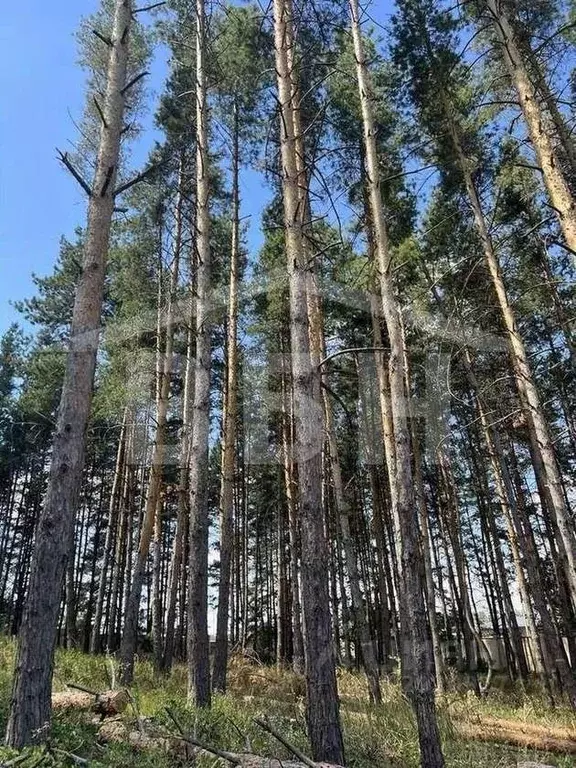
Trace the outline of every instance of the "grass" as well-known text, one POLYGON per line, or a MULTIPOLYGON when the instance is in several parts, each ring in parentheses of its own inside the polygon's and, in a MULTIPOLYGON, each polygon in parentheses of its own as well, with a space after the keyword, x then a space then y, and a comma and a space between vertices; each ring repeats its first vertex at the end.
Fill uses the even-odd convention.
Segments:
MULTIPOLYGON (((135 730, 137 717, 146 718, 147 730, 174 728, 166 712, 166 706, 176 711, 182 724, 203 741, 227 750, 243 752, 247 734, 254 752, 282 759, 290 757, 276 742, 253 723, 254 716, 266 715, 289 741, 309 753, 304 724, 303 680, 291 672, 253 665, 236 657, 230 664, 228 695, 216 697, 210 711, 197 711, 186 704, 186 671, 178 666, 168 678, 158 678, 148 660, 138 660, 132 694, 134 703, 121 717, 130 730, 135 730)), ((564 726, 576 729, 576 717, 572 711, 562 707, 550 712, 539 692, 497 682, 486 700, 479 700, 464 690, 455 690, 439 700, 439 717, 447 768, 512 768, 522 761, 535 761, 563 768, 571 768, 576 762, 573 756, 563 756, 466 739, 459 734, 455 724, 461 721, 473 723, 484 717, 500 718, 550 727, 564 726)), ((416 730, 409 705, 395 684, 383 682, 383 705, 377 709, 368 705, 366 683, 361 675, 340 671, 339 681, 348 768, 416 768, 418 764, 418 746, 416 730)), ((123 768, 171 768, 192 764, 198 768, 215 767, 214 757, 202 756, 193 763, 160 750, 138 750, 126 743, 102 745, 98 742, 98 725, 80 711, 58 712, 54 717, 49 751, 29 750, 22 756, 0 747, 0 767, 22 757, 21 768, 74 765, 69 753, 87 759, 92 768, 104 766, 123 768)), ((104 657, 89 657, 75 651, 58 651, 54 684, 56 690, 63 689, 67 681, 96 690, 110 688, 110 664, 104 657)), ((4 731, 8 712, 14 643, 6 638, 0 638, 0 729, 4 731)))

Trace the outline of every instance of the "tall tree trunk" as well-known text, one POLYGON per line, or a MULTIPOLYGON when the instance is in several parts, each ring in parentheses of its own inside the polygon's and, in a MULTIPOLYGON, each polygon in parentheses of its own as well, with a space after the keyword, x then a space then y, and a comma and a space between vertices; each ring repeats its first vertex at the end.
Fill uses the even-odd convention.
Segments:
POLYGON ((109 565, 111 561, 114 544, 114 536, 117 526, 118 511, 120 504, 121 483, 124 473, 125 450, 127 435, 127 424, 129 409, 125 407, 118 445, 114 475, 110 497, 106 534, 99 582, 94 621, 90 643, 90 653, 97 653, 100 649, 103 611, 106 588, 110 583, 107 577, 109 565))
POLYGON ((516 324, 516 320, 506 291, 499 264, 482 207, 461 142, 446 92, 441 88, 441 94, 451 137, 464 179, 475 223, 507 333, 509 352, 522 408, 526 417, 531 442, 536 460, 534 470, 540 478, 560 535, 560 542, 567 561, 566 576, 572 600, 576 606, 576 542, 572 523, 562 490, 562 484, 551 437, 530 366, 526 349, 516 324))
POLYGON ((188 625, 188 697, 201 707, 211 706, 208 622, 208 573, 209 523, 207 487, 208 475, 210 411, 211 327, 209 315, 210 308, 211 258, 210 233, 210 184, 209 175, 207 77, 205 66, 206 42, 206 21, 204 0, 196 0, 196 224, 197 273, 195 384, 190 462, 190 531, 188 625))
POLYGON ((486 6, 492 19, 497 39, 501 45, 503 58, 517 92, 532 144, 535 151, 552 207, 557 212, 566 243, 576 256, 576 206, 568 184, 562 170, 562 162, 556 151, 547 125, 547 121, 538 101, 538 96, 528 73, 525 61, 516 37, 512 22, 506 12, 505 3, 494 0, 486 0, 486 6))
MULTIPOLYGON (((193 356, 195 332, 192 326, 194 313, 190 312, 190 326, 188 330, 182 413, 182 432, 178 478, 178 502, 177 521, 172 554, 169 569, 167 606, 165 624, 165 638, 162 667, 164 671, 169 671, 172 666, 175 651, 177 647, 175 640, 176 617, 178 601, 178 586, 185 590, 185 581, 181 579, 184 562, 189 513, 189 495, 188 472, 190 453, 190 441, 192 426, 191 419, 194 385, 194 361, 193 356)), ((189 297, 192 304, 192 290, 189 297)), ((183 622, 182 614, 179 621, 183 622)))
POLYGON ((414 497, 410 433, 406 411, 406 405, 409 395, 405 387, 404 342, 398 306, 391 275, 389 246, 380 187, 379 166, 376 144, 376 130, 371 101, 371 90, 367 65, 363 47, 358 0, 350 0, 350 7, 356 67, 362 114, 367 178, 375 246, 378 262, 383 313, 387 327, 390 346, 389 373, 396 465, 396 490, 395 509, 396 525, 399 536, 401 628, 405 641, 401 642, 403 687, 414 709, 418 727, 422 767, 427 768, 439 768, 444 765, 436 714, 433 652, 424 599, 420 567, 420 551, 416 501, 414 497))
POLYGON ((47 739, 51 713, 51 689, 54 651, 62 586, 67 560, 71 552, 74 522, 83 470, 87 427, 91 406, 109 241, 123 122, 132 4, 130 0, 116 0, 107 75, 106 93, 96 169, 90 201, 82 272, 76 290, 66 368, 53 447, 50 475, 44 505, 37 528, 28 593, 17 649, 15 674, 6 742, 10 747, 21 747, 32 742, 41 742, 47 739))
POLYGON ((284 348, 282 348, 282 451, 283 473, 288 514, 289 547, 290 551, 290 570, 291 604, 293 644, 293 657, 292 662, 294 671, 298 674, 304 673, 304 653, 301 616, 300 579, 299 559, 300 553, 297 508, 295 473, 292 453, 293 437, 293 401, 290 371, 286 370, 287 366, 286 361, 288 357, 284 348))
MULTIPOLYGON (((168 287, 167 305, 165 312, 160 290, 158 301, 157 355, 156 429, 146 496, 146 500, 138 547, 124 621, 120 652, 121 680, 125 686, 132 682, 134 670, 134 657, 137 647, 141 596, 146 572, 146 567, 154 533, 161 525, 162 501, 161 496, 166 450, 168 410, 172 377, 174 334, 174 310, 179 280, 182 237, 182 190, 180 187, 176 212, 174 252, 168 287), (164 335, 164 347, 161 339, 164 335)), ((161 646, 161 638, 155 637, 155 655, 158 662, 161 646)), ((154 557, 162 542, 157 539, 154 543, 154 557)), ((158 281, 162 284, 162 273, 159 268, 158 281)))
POLYGON ((296 459, 298 468, 300 515, 302 526, 302 590, 304 621, 304 644, 307 688, 307 712, 308 730, 314 759, 344 764, 343 742, 341 734, 328 587, 328 553, 324 530, 322 508, 322 408, 318 398, 320 373, 311 363, 307 298, 307 265, 302 229, 296 137, 294 127, 293 73, 290 63, 294 43, 290 10, 285 0, 274 0, 275 57, 281 118, 281 151, 285 233, 289 283, 291 331, 291 356, 294 392, 296 459))
POLYGON ((233 544, 233 522, 237 403, 238 347, 237 336, 238 312, 238 292, 240 249, 239 146, 239 119, 238 104, 236 99, 233 106, 232 189, 232 233, 227 338, 226 379, 222 452, 222 475, 220 495, 220 579, 219 583, 216 638, 213 663, 213 690, 224 691, 226 688, 226 677, 229 641, 228 637, 231 567, 233 544))
MULTIPOLYGON (((331 400, 325 387, 322 393, 324 408, 324 417, 331 477, 333 485, 335 505, 341 532, 345 563, 348 576, 356 640, 361 647, 363 664, 368 682, 370 697, 374 703, 380 704, 382 700, 377 659, 370 631, 366 607, 360 584, 360 576, 358 568, 358 550, 351 532, 350 518, 354 504, 346 493, 343 479, 331 400)), ((308 280, 308 308, 310 323, 310 340, 314 365, 318 368, 325 354, 322 308, 317 282, 311 273, 308 280)))

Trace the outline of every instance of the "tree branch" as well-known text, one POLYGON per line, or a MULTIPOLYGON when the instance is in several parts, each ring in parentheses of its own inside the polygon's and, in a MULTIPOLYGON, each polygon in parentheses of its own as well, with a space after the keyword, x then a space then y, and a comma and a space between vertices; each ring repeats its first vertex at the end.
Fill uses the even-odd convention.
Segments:
POLYGON ((144 12, 149 11, 158 7, 166 5, 166 2, 159 2, 143 7, 134 9, 132 14, 136 14, 144 12))
POLYGON ((108 124, 105 118, 104 113, 96 97, 93 97, 93 101, 94 103, 102 123, 106 129, 108 128, 108 124))
POLYGON ((387 352, 391 350, 389 348, 381 347, 359 347, 355 348, 348 348, 334 353, 326 357, 318 363, 318 368, 320 368, 326 364, 326 363, 335 358, 342 355, 363 352, 387 352))
POLYGON ((318 768, 317 764, 315 763, 291 744, 270 725, 266 719, 255 718, 254 722, 264 730, 273 736, 285 747, 301 762, 310 768, 318 768))
POLYGON ((88 197, 92 197, 93 192, 89 185, 80 174, 73 165, 69 159, 68 154, 57 149, 59 155, 59 159, 62 163, 69 171, 86 193, 88 197))
POLYGON ((146 178, 156 170, 157 170, 160 164, 156 164, 149 167, 132 179, 124 184, 118 187, 114 192, 114 197, 118 196, 136 184, 142 181, 146 178))
POLYGON ((121 90, 121 94, 123 95, 129 90, 140 80, 144 77, 150 73, 148 71, 144 71, 136 76, 121 90))
POLYGON ((111 179, 114 172, 114 166, 109 166, 106 175, 100 194, 101 198, 105 196, 109 187, 111 179))
POLYGON ((241 765, 241 762, 237 755, 233 753, 227 752, 205 744, 187 735, 175 714, 168 706, 165 710, 168 715, 175 725, 180 734, 180 738, 184 741, 189 743, 209 753, 226 760, 234 765, 241 765))
POLYGON ((92 33, 109 47, 113 47, 113 44, 112 40, 108 37, 104 35, 97 30, 96 29, 92 29, 92 33))

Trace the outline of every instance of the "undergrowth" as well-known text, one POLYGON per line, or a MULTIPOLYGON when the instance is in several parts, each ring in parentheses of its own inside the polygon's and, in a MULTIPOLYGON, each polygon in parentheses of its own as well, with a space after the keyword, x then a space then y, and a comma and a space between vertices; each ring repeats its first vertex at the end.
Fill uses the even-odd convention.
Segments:
MULTIPOLYGON (((169 677, 157 676, 148 660, 139 660, 136 665, 135 683, 131 691, 132 703, 121 718, 134 730, 139 717, 145 719, 147 729, 176 729, 166 710, 171 710, 185 729, 204 742, 230 751, 245 752, 248 740, 252 752, 282 759, 291 757, 275 740, 255 725, 253 718, 265 714, 286 739, 306 753, 310 751, 306 736, 303 679, 291 672, 258 665, 236 656, 230 663, 228 694, 215 697, 210 711, 193 709, 186 703, 186 669, 178 665, 169 677)), ((550 726, 576 727, 576 718, 568 708, 549 709, 539 691, 497 681, 488 698, 482 701, 457 686, 437 703, 447 768, 515 768, 520 761, 537 761, 562 768, 574 767, 574 758, 464 739, 455 730, 454 721, 488 716, 550 726)), ((415 768, 419 765, 417 732, 410 708, 396 684, 383 681, 383 705, 378 707, 369 706, 365 682, 360 674, 338 671, 348 768, 415 768)), ((101 745, 98 740, 98 723, 78 711, 55 714, 48 749, 29 750, 20 755, 6 748, 0 748, 0 766, 18 765, 22 768, 42 768, 74 765, 73 754, 85 759, 91 767, 175 768, 187 765, 203 768, 219 765, 213 757, 201 756, 194 763, 159 750, 138 750, 125 743, 101 745)), ((61 691, 69 681, 99 691, 110 688, 114 662, 104 657, 87 656, 77 651, 61 651, 57 653, 54 688, 61 691)), ((0 730, 4 732, 8 714, 14 642, 0 637, 0 730)))

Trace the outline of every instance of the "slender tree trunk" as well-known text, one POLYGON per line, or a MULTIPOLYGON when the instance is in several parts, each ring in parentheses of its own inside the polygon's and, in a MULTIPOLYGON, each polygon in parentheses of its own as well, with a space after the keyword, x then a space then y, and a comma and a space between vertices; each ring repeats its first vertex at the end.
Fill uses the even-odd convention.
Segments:
MULTIPOLYGON (((124 685, 132 683, 134 668, 134 656, 137 648, 140 605, 148 558, 155 531, 154 552, 155 566, 154 571, 158 575, 159 563, 156 552, 161 545, 158 535, 161 526, 162 502, 161 495, 166 451, 167 423, 172 374, 174 335, 174 309, 179 279, 180 254, 182 239, 182 191, 180 188, 176 212, 174 253, 168 288, 167 306, 165 312, 160 291, 158 302, 156 427, 145 505, 137 553, 126 610, 120 652, 121 678, 124 685), (162 352, 162 335, 165 340, 162 352)), ((162 646, 157 627, 154 646, 155 657, 158 662, 162 646)), ((157 603, 154 612, 160 622, 159 607, 157 603)), ((162 283, 162 274, 159 268, 158 280, 162 283)))
POLYGON ((532 144, 542 171, 544 181, 552 206, 558 215, 567 246, 576 254, 576 206, 568 184, 562 170, 562 162, 556 151, 543 113, 538 100, 538 96, 527 71, 526 64, 517 40, 511 20, 506 12, 504 3, 496 0, 486 0, 486 6, 492 19, 497 39, 501 45, 503 58, 517 92, 532 144))
POLYGON ((117 649, 118 639, 118 618, 122 619, 123 596, 124 573, 130 557, 129 530, 131 526, 131 518, 133 514, 135 475, 135 470, 130 455, 134 438, 134 425, 131 426, 126 449, 127 453, 124 469, 123 484, 121 492, 119 516, 113 563, 113 567, 110 590, 111 598, 109 602, 108 628, 106 644, 106 652, 112 652, 117 649))
POLYGON ((399 538, 401 571, 399 575, 401 614, 401 631, 408 642, 401 642, 403 687, 414 709, 418 727, 422 768, 439 768, 444 765, 436 714, 433 652, 424 599, 420 568, 420 551, 416 501, 414 497, 410 433, 405 405, 409 396, 405 386, 404 345, 398 304, 395 296, 390 267, 390 255, 379 178, 379 165, 376 144, 376 131, 372 108, 369 75, 363 47, 358 0, 350 0, 350 7, 356 67, 363 123, 367 178, 375 246, 380 274, 380 287, 383 313, 387 327, 390 346, 389 376, 396 462, 396 494, 395 513, 399 538))
POLYGON ((111 222, 114 208, 114 193, 123 123, 130 26, 132 17, 132 3, 128 0, 116 0, 107 75, 106 93, 97 164, 89 207, 83 266, 75 297, 68 355, 54 442, 49 482, 44 505, 38 525, 31 566, 30 583, 18 645, 10 713, 6 737, 7 744, 12 747, 21 747, 32 742, 42 742, 47 738, 51 712, 51 689, 54 650, 63 577, 71 550, 75 518, 84 462, 86 431, 91 405, 111 222))
MULTIPOLYGON (((178 585, 185 589, 185 580, 181 579, 185 556, 186 532, 188 527, 189 509, 189 497, 188 472, 190 452, 190 441, 192 425, 191 418, 194 384, 194 361, 193 356, 195 332, 192 326, 193 316, 191 311, 190 316, 191 323, 187 337, 187 345, 182 412, 182 435, 180 449, 180 460, 178 490, 178 503, 177 522, 169 571, 168 586, 168 594, 165 627, 165 640, 162 667, 164 671, 169 671, 172 666, 176 646, 175 639, 176 616, 178 601, 178 585)), ((181 624, 184 618, 181 614, 180 618, 181 624)))
POLYGON ((307 689, 307 719, 313 759, 344 764, 344 759, 332 639, 328 587, 328 552, 324 531, 322 509, 322 408, 317 395, 319 391, 319 371, 314 369, 311 362, 307 300, 307 269, 302 228, 296 138, 294 128, 293 72, 289 63, 294 44, 290 10, 285 0, 274 0, 275 57, 281 118, 281 136, 282 182, 289 283, 291 330, 291 354, 294 394, 296 454, 298 469, 300 514, 302 525, 302 589, 304 620, 304 643, 307 689))
POLYGON ((238 350, 237 333, 239 264, 240 256, 240 208, 239 185, 239 121, 238 104, 235 100, 233 109, 234 113, 232 160, 232 233, 227 338, 226 378, 222 456, 222 474, 220 498, 220 576, 218 598, 217 625, 213 664, 213 690, 224 691, 226 688, 226 677, 229 641, 228 636, 230 593, 231 567, 233 544, 233 522, 237 403, 238 350))
POLYGON ((207 77, 205 67, 206 43, 206 21, 204 0, 196 0, 196 174, 196 237, 197 259, 196 346, 195 384, 190 462, 190 533, 188 624, 188 696, 197 706, 206 707, 211 705, 208 622, 208 550, 209 522, 207 490, 210 413, 211 327, 209 315, 210 309, 211 257, 210 234, 210 186, 209 174, 207 77))
MULTIPOLYGON (((366 607, 360 584, 360 575, 358 569, 358 550, 351 532, 350 518, 353 505, 345 492, 334 421, 332 406, 327 390, 323 388, 324 417, 331 477, 333 485, 335 506, 338 516, 350 589, 351 602, 356 639, 362 649, 362 658, 369 688, 371 701, 379 705, 382 700, 377 659, 370 631, 366 607)), ((318 368, 325 354, 322 308, 317 283, 314 276, 310 274, 308 280, 308 309, 310 321, 310 340, 314 364, 318 368)))
POLYGON ((125 407, 118 445, 114 475, 111 492, 105 541, 104 546, 103 559, 101 567, 94 621, 90 643, 90 652, 94 654, 100 650, 103 611, 106 588, 110 583, 107 578, 108 569, 112 556, 114 541, 114 534, 117 524, 118 509, 120 505, 119 498, 122 478, 124 474, 124 464, 128 414, 129 409, 125 407))
POLYGON ((530 438, 536 459, 534 470, 537 475, 541 475, 541 486, 545 488, 560 536, 559 544, 563 547, 567 562, 566 575, 572 600, 576 606, 576 544, 573 527, 562 490, 562 484, 551 437, 533 377, 524 343, 518 331, 513 311, 509 301, 496 254, 494 249, 481 203, 465 156, 447 97, 443 90, 442 95, 452 141, 459 161, 490 276, 494 287, 504 324, 507 332, 509 352, 522 408, 526 416, 530 438))
POLYGON ((297 502, 295 491, 294 465, 292 453, 293 437, 293 404, 290 372, 286 368, 286 350, 282 348, 282 363, 283 367, 281 384, 282 390, 282 454, 285 491, 288 513, 288 522, 290 557, 290 571, 293 647, 293 669, 298 674, 302 674, 304 670, 304 653, 301 616, 299 553, 299 533, 297 513, 297 502))

